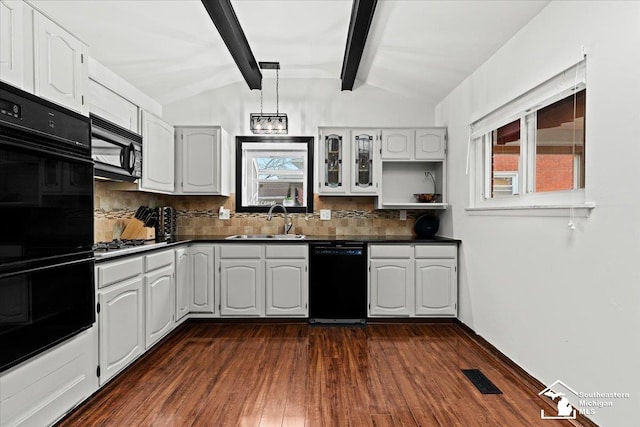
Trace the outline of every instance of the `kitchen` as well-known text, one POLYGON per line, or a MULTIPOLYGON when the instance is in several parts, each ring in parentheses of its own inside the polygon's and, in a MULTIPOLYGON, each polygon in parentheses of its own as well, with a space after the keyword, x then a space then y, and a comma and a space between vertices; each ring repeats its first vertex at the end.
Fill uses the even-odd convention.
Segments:
MULTIPOLYGON (((364 57, 362 80, 350 91, 339 91, 339 75, 352 2, 331 2, 336 13, 325 17, 342 30, 315 29, 315 41, 335 46, 335 66, 328 72, 321 66, 307 65, 308 76, 292 74, 283 52, 270 50, 274 41, 259 17, 246 11, 259 6, 251 2, 233 3, 257 60, 280 60, 279 110, 288 114, 289 135, 313 135, 317 151, 323 129, 447 128, 448 146, 445 172, 447 207, 437 211, 440 222, 438 235, 461 241, 457 255, 457 319, 546 386, 559 379, 579 391, 611 391, 631 394, 631 399, 616 401, 614 407, 599 409, 589 418, 601 425, 634 425, 640 373, 635 365, 640 352, 637 340, 640 324, 636 310, 639 299, 634 262, 639 232, 636 220, 639 205, 622 183, 637 182, 637 148, 632 131, 638 109, 631 101, 638 94, 636 57, 628 54, 640 39, 638 2, 526 2, 527 14, 517 15, 517 6, 510 3, 474 2, 429 13, 425 2, 378 2, 364 57), (552 207, 498 209, 476 203, 470 182, 477 169, 470 134, 470 125, 581 61, 587 55, 589 137, 584 200, 558 202, 552 207), (512 12, 511 32, 464 73, 455 58, 457 44, 450 45, 437 61, 429 57, 430 40, 415 30, 422 18, 443 37, 464 46, 473 36, 458 40, 454 28, 449 32, 441 26, 455 24, 447 13, 463 13, 472 31, 485 32, 484 20, 512 12), (431 93, 421 87, 437 72, 449 86, 431 93), (418 53, 416 57, 400 52, 398 45, 418 53), (612 153, 616 141, 625 151, 612 153), (437 65, 449 61, 448 69, 437 65), (621 335, 628 330, 632 338, 621 335)), ((228 133, 229 148, 235 157, 235 136, 250 135, 249 115, 260 110, 260 93, 248 89, 201 3, 153 15, 141 5, 118 18, 127 31, 112 32, 113 41, 99 34, 96 41, 85 27, 98 26, 98 22, 75 22, 99 2, 75 2, 74 8, 55 8, 56 2, 29 2, 22 14, 25 21, 31 4, 88 45, 87 74, 174 127, 205 126, 228 133), (116 55, 117 38, 138 38, 140 15, 163 27, 161 42, 149 43, 139 58, 116 55), (219 61, 233 71, 232 75, 187 62, 211 55, 214 43, 219 61), (159 63, 155 46, 165 44, 185 56, 159 63), (198 38, 182 22, 193 22, 192 27, 210 29, 198 38), (143 63, 152 64, 156 71, 137 72, 143 63), (178 44, 182 40, 205 40, 205 44, 178 44), (200 10, 200 15, 186 14, 191 7, 200 10)), ((226 162, 230 169, 229 196, 190 196, 131 191, 132 185, 96 180, 94 199, 94 241, 109 240, 118 222, 132 217, 139 206, 171 206, 178 210, 177 235, 224 236, 239 234, 279 234, 283 220, 279 211, 269 223, 265 213, 236 212, 234 160, 226 162), (220 207, 230 210, 230 220, 220 219, 220 207)), ((407 220, 400 220, 400 209, 378 209, 376 196, 324 196, 313 190, 313 212, 292 214, 294 233, 309 236, 412 236, 415 219, 423 213, 409 208, 407 220), (330 210, 331 220, 320 220, 321 209, 330 210)), ((276 81, 273 70, 263 70, 264 111, 275 111, 276 81)), ((25 55, 22 81, 17 86, 34 93, 34 56, 25 55)), ((325 16, 321 2, 301 2, 318 16, 325 16)), ((319 162, 314 163, 314 182, 320 178, 319 162)), ((23 50, 34 40, 23 37, 23 50)), ((108 16, 108 6, 96 13, 108 16)), ((325 44, 316 47, 320 56, 325 44)))

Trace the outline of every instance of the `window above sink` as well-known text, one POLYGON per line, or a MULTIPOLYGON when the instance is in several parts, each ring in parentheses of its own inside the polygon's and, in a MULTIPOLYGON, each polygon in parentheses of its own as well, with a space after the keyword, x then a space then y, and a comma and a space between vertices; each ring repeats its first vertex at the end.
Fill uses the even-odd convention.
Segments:
POLYGON ((238 136, 236 151, 236 211, 243 212, 267 212, 272 205, 278 203, 286 207, 288 212, 313 212, 313 137, 271 136, 267 137, 249 136, 238 136))

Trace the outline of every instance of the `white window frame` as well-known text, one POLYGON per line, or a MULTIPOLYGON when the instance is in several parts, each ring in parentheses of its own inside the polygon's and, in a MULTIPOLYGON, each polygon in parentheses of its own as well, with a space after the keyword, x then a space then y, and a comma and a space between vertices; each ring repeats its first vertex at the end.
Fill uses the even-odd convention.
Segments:
POLYGON ((466 210, 471 212, 476 211, 508 210, 593 208, 595 204, 586 202, 586 193, 584 187, 565 191, 535 192, 536 126, 536 112, 545 107, 569 96, 573 93, 586 88, 586 59, 556 76, 474 122, 471 126, 469 146, 469 203, 466 210), (492 143, 491 132, 520 118, 521 133, 519 171, 517 194, 506 197, 485 197, 491 194, 491 167, 492 143))

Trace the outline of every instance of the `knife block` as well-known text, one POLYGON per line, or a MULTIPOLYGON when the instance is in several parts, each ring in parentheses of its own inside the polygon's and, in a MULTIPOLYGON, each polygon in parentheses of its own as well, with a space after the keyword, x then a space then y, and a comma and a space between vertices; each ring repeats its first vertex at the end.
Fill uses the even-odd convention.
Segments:
POLYGON ((128 222, 121 235, 121 239, 135 239, 150 240, 155 239, 155 229, 152 227, 145 227, 143 222, 135 218, 131 218, 128 222))

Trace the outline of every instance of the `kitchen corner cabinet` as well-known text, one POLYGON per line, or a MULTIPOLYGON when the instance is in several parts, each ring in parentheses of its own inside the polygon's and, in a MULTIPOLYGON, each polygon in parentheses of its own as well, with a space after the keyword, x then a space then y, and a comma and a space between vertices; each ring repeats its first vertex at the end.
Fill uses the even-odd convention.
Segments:
POLYGON ((19 88, 23 88, 24 78, 24 63, 23 59, 24 51, 23 21, 24 5, 23 1, 19 0, 0 0, 0 80, 7 82, 19 88))
POLYGON ((140 190, 145 191, 161 193, 173 193, 174 189, 174 127, 161 119, 145 111, 142 111, 143 160, 142 169, 142 177, 139 184, 140 190))
POLYGON ((140 134, 139 121, 139 111, 138 106, 106 87, 92 79, 89 79, 89 111, 103 118, 135 133, 140 134))
POLYGON ((369 245, 369 317, 455 317, 457 313, 457 247, 453 245, 369 245))
POLYGON ((228 196, 230 192, 230 175, 231 153, 227 132, 218 126, 199 127, 185 126, 178 126, 175 133, 176 155, 176 165, 175 194, 195 194, 228 196))
POLYGON ((378 195, 380 188, 380 160, 379 153, 380 131, 373 129, 327 128, 320 128, 320 170, 319 195, 326 195, 373 196, 378 195))
POLYGON ((100 385, 104 384, 144 352, 145 346, 144 336, 145 322, 144 306, 143 258, 138 256, 118 260, 100 264, 96 268, 96 272, 98 288, 98 309, 100 385))
POLYGON ((189 247, 190 271, 191 277, 189 283, 189 311, 196 313, 215 313, 214 272, 215 261, 214 256, 215 255, 214 246, 210 244, 196 244, 189 247))
POLYGON ((34 37, 34 94, 42 97, 84 114, 88 114, 88 107, 85 103, 85 94, 88 83, 88 47, 78 39, 58 25, 37 11, 33 11, 34 37))
POLYGON ((176 321, 180 320, 189 313, 190 309, 191 291, 191 262, 190 251, 188 247, 181 247, 175 250, 175 263, 176 305, 175 309, 176 317, 176 321))
POLYGON ((146 305, 145 308, 146 317, 145 328, 145 345, 147 349, 157 342, 161 338, 173 329, 175 320, 175 281, 174 250, 156 252, 145 256, 145 278, 144 276, 146 305))

